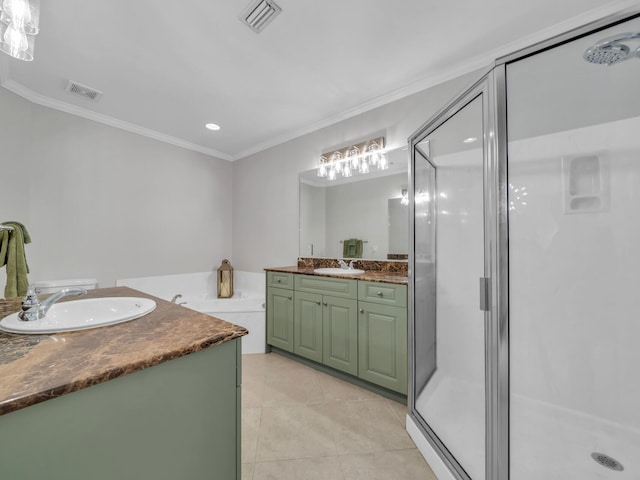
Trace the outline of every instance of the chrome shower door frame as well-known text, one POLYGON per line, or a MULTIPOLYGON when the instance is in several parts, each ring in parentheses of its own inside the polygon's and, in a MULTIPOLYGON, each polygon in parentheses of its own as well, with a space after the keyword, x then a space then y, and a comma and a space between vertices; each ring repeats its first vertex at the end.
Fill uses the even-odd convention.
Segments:
MULTIPOLYGON (((506 117, 505 68, 492 66, 471 86, 438 112, 409 138, 411 155, 410 172, 410 240, 409 257, 410 279, 409 286, 410 298, 415 298, 415 203, 415 182, 416 146, 481 94, 483 107, 483 123, 484 191, 483 196, 484 224, 484 265, 485 275, 489 280, 488 310, 484 313, 485 333, 485 412, 486 480, 506 480, 508 476, 508 367, 508 275, 507 222, 508 218, 506 156, 506 117)), ((410 364, 409 415, 450 471, 460 480, 469 480, 469 476, 416 409, 415 360, 415 306, 413 300, 409 306, 409 340, 410 364)))

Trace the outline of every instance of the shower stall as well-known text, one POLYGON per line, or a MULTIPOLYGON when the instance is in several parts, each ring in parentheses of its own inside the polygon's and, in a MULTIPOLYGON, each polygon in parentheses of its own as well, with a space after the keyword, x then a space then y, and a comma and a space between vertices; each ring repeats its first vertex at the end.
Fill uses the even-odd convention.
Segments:
POLYGON ((431 118, 410 140, 411 155, 410 354, 409 431, 425 445, 427 458, 437 460, 451 479, 496 480, 640 479, 640 12, 634 11, 608 18, 497 60, 476 83, 431 118))

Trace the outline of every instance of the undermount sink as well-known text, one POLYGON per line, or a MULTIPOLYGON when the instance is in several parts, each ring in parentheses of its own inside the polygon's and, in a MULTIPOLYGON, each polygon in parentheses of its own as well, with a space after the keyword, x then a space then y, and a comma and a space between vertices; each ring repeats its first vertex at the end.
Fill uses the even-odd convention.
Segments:
POLYGON ((355 275, 364 273, 364 270, 358 269, 354 269, 332 268, 314 268, 314 273, 324 274, 343 275, 355 275))
POLYGON ((108 297, 104 298, 84 299, 57 303, 51 306, 45 317, 38 320, 30 321, 23 321, 18 318, 18 313, 11 314, 0 321, 0 329, 7 332, 25 334, 45 334, 81 330, 116 324, 139 318, 153 311, 156 307, 156 302, 150 299, 137 297, 108 297))

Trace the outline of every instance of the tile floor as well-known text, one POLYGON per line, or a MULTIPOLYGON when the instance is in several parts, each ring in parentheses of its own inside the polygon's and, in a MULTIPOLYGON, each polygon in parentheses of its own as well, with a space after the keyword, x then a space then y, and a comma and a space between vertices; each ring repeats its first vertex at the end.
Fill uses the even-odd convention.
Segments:
POLYGON ((242 480, 437 480, 404 429, 406 410, 405 406, 330 376, 274 353, 243 355, 242 424, 242 480))

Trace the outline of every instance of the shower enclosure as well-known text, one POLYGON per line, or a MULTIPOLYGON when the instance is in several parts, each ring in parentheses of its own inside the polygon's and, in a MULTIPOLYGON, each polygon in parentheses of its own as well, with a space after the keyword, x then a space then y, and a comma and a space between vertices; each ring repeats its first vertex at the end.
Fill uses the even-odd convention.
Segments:
POLYGON ((640 190, 640 12, 629 12, 589 25, 497 61, 476 83, 434 116, 411 139, 411 307, 409 419, 453 478, 497 480, 640 479, 640 190))

